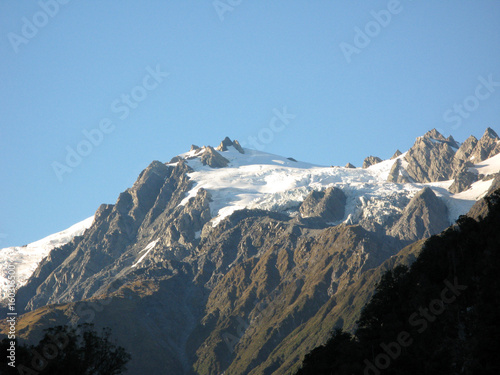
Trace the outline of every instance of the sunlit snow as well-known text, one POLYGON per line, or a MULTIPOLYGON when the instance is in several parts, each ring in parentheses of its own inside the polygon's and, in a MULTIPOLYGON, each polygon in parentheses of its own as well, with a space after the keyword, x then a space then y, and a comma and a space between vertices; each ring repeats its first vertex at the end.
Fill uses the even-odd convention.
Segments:
POLYGON ((71 241, 75 236, 82 235, 86 229, 92 225, 94 215, 78 223, 63 231, 53 234, 42 239, 24 246, 9 247, 0 250, 0 264, 1 268, 0 279, 0 299, 5 298, 5 287, 8 283, 6 266, 9 264, 14 264, 16 268, 16 274, 17 288, 25 284, 26 282, 33 273, 42 259, 46 257, 52 249, 63 245, 71 241))
POLYGON ((146 252, 141 256, 137 262, 132 265, 132 268, 136 267, 149 253, 156 245, 156 243, 159 241, 157 240, 150 242, 144 249, 140 251, 140 253, 144 251, 146 252))
MULTIPOLYGON (((346 213, 343 222, 355 224, 361 217, 370 217, 380 222, 383 218, 400 209, 397 203, 403 198, 410 199, 425 186, 430 186, 448 207, 450 224, 461 215, 466 213, 477 199, 484 195, 491 185, 491 181, 475 183, 469 191, 454 195, 447 190, 453 181, 446 181, 423 184, 419 183, 396 184, 387 182, 388 175, 396 160, 385 160, 368 168, 325 167, 302 162, 294 162, 287 158, 250 149, 244 149, 245 153, 241 154, 233 146, 220 154, 231 162, 224 168, 213 168, 203 165, 197 156, 203 153, 203 148, 179 156, 187 159, 188 165, 195 171, 188 175, 195 183, 180 205, 185 205, 191 197, 195 197, 201 187, 211 193, 212 199, 210 205, 213 227, 237 210, 246 208, 279 211, 294 211, 312 190, 320 190, 334 185, 343 190, 347 197, 346 213)), ((497 162, 478 163, 479 173, 488 174, 498 172, 500 168, 500 154, 497 162)), ((404 153, 398 157, 403 167, 407 165, 404 153)))

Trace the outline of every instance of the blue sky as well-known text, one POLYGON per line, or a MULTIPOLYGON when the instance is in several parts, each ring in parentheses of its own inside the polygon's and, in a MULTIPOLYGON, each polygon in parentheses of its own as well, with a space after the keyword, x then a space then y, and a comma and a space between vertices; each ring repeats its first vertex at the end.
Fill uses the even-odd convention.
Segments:
POLYGON ((120 192, 131 186, 141 171, 153 160, 168 161, 174 156, 188 150, 191 144, 216 146, 226 135, 249 145, 254 138, 265 151, 323 165, 360 164, 368 154, 388 158, 397 149, 409 149, 416 137, 435 127, 460 141, 472 134, 479 137, 488 125, 500 132, 500 87, 491 82, 500 82, 500 2, 495 0, 433 1, 356 1, 236 0, 106 1, 46 0, 26 2, 0 0, 0 153, 0 247, 26 244, 67 227, 92 215, 101 203, 114 203, 120 192), (71 149, 85 155, 79 159, 67 159, 71 149), (278 112, 286 121, 275 121, 278 112))

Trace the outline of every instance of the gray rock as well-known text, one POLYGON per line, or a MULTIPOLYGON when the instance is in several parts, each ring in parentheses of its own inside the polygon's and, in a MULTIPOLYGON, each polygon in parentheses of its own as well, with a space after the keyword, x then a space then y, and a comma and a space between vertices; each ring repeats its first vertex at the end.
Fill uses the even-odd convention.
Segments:
POLYGON ((425 187, 414 196, 403 212, 401 217, 389 231, 390 235, 401 240, 410 241, 414 241, 431 236, 440 232, 450 225, 448 218, 448 211, 447 207, 435 194, 430 187, 425 187))
POLYGON ((228 137, 225 137, 223 141, 219 144, 219 146, 215 148, 218 151, 225 151, 229 150, 226 148, 233 145, 233 144, 232 140, 228 137))
POLYGON ((200 159, 203 165, 207 165, 213 168, 222 168, 227 166, 229 162, 229 160, 228 160, 221 155, 210 146, 205 147, 205 152, 201 155, 200 159))
POLYGON ((428 182, 443 181, 451 179, 453 172, 453 161, 455 152, 448 142, 443 142, 444 136, 435 134, 438 131, 432 131, 421 137, 417 138, 415 143, 405 156, 405 160, 408 164, 406 170, 410 178, 417 182, 428 182))
POLYGON ((491 128, 487 128, 481 139, 477 143, 470 157, 470 159, 473 163, 477 163, 484 160, 494 156, 500 152, 500 144, 498 136, 491 128))
POLYGON ((343 219, 345 213, 346 197, 342 190, 336 187, 332 187, 325 190, 319 191, 314 190, 309 194, 301 205, 299 210, 302 217, 306 218, 309 217, 314 217, 323 219, 328 222, 334 222, 343 219))
POLYGON ((378 157, 374 156, 370 156, 366 158, 365 158, 363 163, 362 168, 367 168, 372 165, 376 164, 382 161, 383 160, 378 157))
POLYGON ((390 171, 389 175, 387 179, 388 182, 399 183, 405 183, 409 182, 409 179, 407 173, 402 166, 401 160, 397 159, 394 163, 390 171))
POLYGON ((345 168, 353 169, 356 168, 354 165, 349 162, 345 165, 345 168))
POLYGON ((246 153, 245 152, 243 148, 239 142, 238 140, 234 140, 233 143, 233 147, 242 154, 246 153))
POLYGON ((469 160, 473 153, 478 141, 475 137, 471 135, 460 147, 455 154, 453 163, 455 171, 457 171, 469 160))
POLYGON ((402 155, 402 152, 398 149, 397 149, 393 156, 392 155, 391 160, 395 159, 401 155, 402 155))
POLYGON ((455 182, 450 186, 449 191, 454 194, 459 193, 466 190, 470 188, 472 184, 478 180, 478 174, 469 171, 468 167, 470 162, 466 162, 459 170, 455 172, 453 177, 455 182))
POLYGON ((169 162, 169 164, 174 163, 176 163, 184 159, 180 156, 176 156, 172 158, 169 162))
POLYGON ((228 149, 228 147, 232 146, 238 151, 242 154, 244 154, 244 151, 240 144, 237 140, 233 141, 228 137, 226 137, 220 144, 216 149, 218 151, 222 151, 220 152, 227 151, 228 149))
POLYGON ((426 138, 431 139, 438 142, 447 144, 451 147, 458 149, 459 145, 454 139, 451 135, 447 138, 446 138, 434 128, 430 131, 429 131, 422 137, 426 138))

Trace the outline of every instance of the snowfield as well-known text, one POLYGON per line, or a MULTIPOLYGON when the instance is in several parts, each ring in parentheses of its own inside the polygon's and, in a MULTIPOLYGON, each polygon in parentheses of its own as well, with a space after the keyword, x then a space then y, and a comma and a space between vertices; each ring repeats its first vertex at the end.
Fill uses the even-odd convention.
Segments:
MULTIPOLYGON (((363 218, 373 220, 381 224, 396 213, 400 213, 412 197, 425 186, 429 187, 444 201, 448 208, 450 224, 469 210, 476 201, 484 196, 491 186, 493 179, 481 180, 473 184, 471 188, 461 193, 453 195, 448 190, 453 181, 436 182, 424 184, 416 183, 399 184, 386 182, 395 160, 386 160, 365 169, 360 168, 326 167, 292 160, 284 157, 246 148, 244 154, 239 153, 233 146, 229 146, 227 151, 218 152, 230 162, 226 168, 212 168, 202 164, 199 157, 203 154, 205 148, 190 151, 180 155, 194 171, 188 175, 194 182, 193 187, 180 204, 184 205, 191 198, 196 196, 200 188, 206 189, 213 196, 210 205, 212 218, 211 223, 214 227, 234 212, 246 208, 285 212, 291 215, 297 215, 300 204, 312 190, 320 190, 333 186, 340 188, 347 197, 345 217, 341 220, 331 225, 336 225, 341 223, 356 224, 363 218)), ((17 288, 25 284, 42 260, 55 248, 67 243, 90 227, 93 221, 93 216, 65 230, 25 246, 0 249, 0 300, 5 298, 6 286, 8 282, 6 266, 10 263, 15 264, 17 269, 17 288)), ((500 154, 469 168, 475 173, 487 176, 500 171, 500 154)), ((142 249, 144 253, 132 267, 137 266, 156 246, 155 240, 142 249)), ((403 153, 396 159, 401 159, 402 167, 406 166, 403 153)), ((198 239, 201 235, 200 231, 195 234, 198 239)), ((175 166, 176 162, 167 165, 175 166)))
MULTIPOLYGON (((213 168, 203 165, 198 157, 204 152, 203 148, 179 155, 187 160, 188 165, 195 171, 188 175, 195 183, 181 204, 186 204, 189 199, 195 197, 200 187, 210 192, 213 200, 210 205, 212 217, 212 225, 215 226, 235 211, 246 208, 288 212, 293 214, 312 190, 320 190, 334 185, 343 190, 347 197, 346 215, 342 221, 351 224, 357 223, 362 218, 372 218, 381 223, 384 219, 402 208, 422 187, 429 186, 448 206, 450 224, 471 208, 475 201, 485 195, 493 181, 478 181, 467 191, 453 195, 447 190, 453 181, 446 181, 423 184, 419 183, 397 184, 386 181, 395 160, 386 160, 365 169, 359 168, 352 169, 341 167, 325 167, 302 162, 296 162, 284 157, 245 148, 245 154, 241 154, 234 147, 229 146, 227 151, 218 152, 231 162, 224 168, 213 168)), ((500 171, 500 154, 474 166, 478 173, 488 175, 500 171)), ((405 167, 404 153, 396 159, 400 159, 405 167)))
POLYGON ((52 249, 63 245, 71 241, 75 236, 82 235, 93 223, 94 215, 76 224, 65 230, 49 236, 37 241, 24 246, 9 247, 0 250, 0 265, 1 269, 0 278, 0 300, 4 299, 8 282, 7 275, 7 264, 14 264, 16 267, 16 289, 25 284, 36 269, 39 263, 49 254, 52 249))

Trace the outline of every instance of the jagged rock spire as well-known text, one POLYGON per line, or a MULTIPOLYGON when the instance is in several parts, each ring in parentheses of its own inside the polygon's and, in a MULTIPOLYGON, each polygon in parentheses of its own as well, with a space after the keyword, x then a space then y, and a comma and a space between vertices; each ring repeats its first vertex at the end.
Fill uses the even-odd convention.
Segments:
POLYGON ((240 144, 237 140, 232 141, 229 137, 225 137, 223 141, 219 144, 219 146, 215 148, 218 151, 222 151, 220 152, 227 151, 229 146, 232 146, 242 154, 244 154, 244 151, 240 144))
POLYGON ((382 160, 381 158, 374 156, 370 156, 366 158, 365 158, 363 163, 362 168, 367 168, 370 166, 381 162, 382 160))

